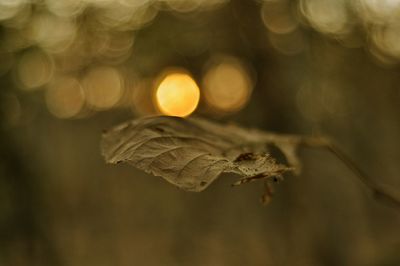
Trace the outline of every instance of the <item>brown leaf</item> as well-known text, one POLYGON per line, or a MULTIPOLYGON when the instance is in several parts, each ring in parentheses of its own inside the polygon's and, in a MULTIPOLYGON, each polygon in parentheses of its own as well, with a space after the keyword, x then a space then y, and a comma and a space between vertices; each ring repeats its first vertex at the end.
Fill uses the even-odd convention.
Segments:
POLYGON ((103 134, 101 145, 102 153, 108 163, 114 163, 127 162, 151 174, 162 177, 171 183, 185 190, 192 191, 202 191, 216 179, 221 173, 226 172, 235 173, 243 177, 232 185, 239 185, 258 180, 264 180, 265 186, 265 192, 261 200, 264 204, 269 202, 273 194, 272 181, 277 182, 283 179, 283 174, 289 171, 299 173, 301 166, 296 153, 297 149, 300 145, 313 148, 324 148, 341 160, 373 193, 379 199, 394 206, 400 210, 400 201, 398 197, 382 188, 364 172, 329 139, 317 137, 304 137, 293 135, 280 135, 252 129, 246 129, 231 125, 223 125, 197 118, 182 119, 184 118, 159 116, 137 119, 113 128, 103 134), (267 147, 272 145, 281 151, 290 166, 277 163, 268 152, 267 147))
POLYGON ((101 145, 102 153, 108 163, 114 163, 126 162, 153 175, 162 177, 171 183, 185 190, 192 191, 202 191, 218 177, 223 172, 235 173, 243 177, 234 185, 245 183, 262 178, 281 177, 286 172, 293 168, 277 163, 266 151, 266 144, 272 143, 282 150, 287 158, 288 162, 297 164, 294 153, 297 141, 295 137, 284 137, 255 130, 245 129, 232 125, 222 125, 198 118, 191 118, 187 119, 175 117, 160 116, 137 119, 118 126, 104 133, 101 145))

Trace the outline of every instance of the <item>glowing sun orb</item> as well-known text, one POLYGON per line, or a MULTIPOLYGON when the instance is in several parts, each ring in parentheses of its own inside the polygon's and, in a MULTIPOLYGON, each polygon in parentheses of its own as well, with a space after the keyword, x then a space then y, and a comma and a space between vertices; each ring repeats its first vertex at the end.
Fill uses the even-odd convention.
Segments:
POLYGON ((200 96, 200 92, 199 88, 193 78, 187 74, 179 72, 175 72, 167 75, 163 78, 157 87, 155 97, 158 108, 163 114, 171 116, 175 116, 184 117, 190 115, 196 108, 199 102, 200 96))

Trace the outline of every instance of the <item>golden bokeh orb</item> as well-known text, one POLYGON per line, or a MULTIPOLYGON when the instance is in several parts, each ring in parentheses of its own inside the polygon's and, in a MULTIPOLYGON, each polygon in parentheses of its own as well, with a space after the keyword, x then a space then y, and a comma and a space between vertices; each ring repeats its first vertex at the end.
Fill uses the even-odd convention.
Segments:
POLYGON ((62 77, 53 82, 52 82, 46 91, 46 102, 48 110, 55 116, 59 118, 71 118, 79 114, 84 105, 84 99, 85 101, 83 90, 80 83, 76 78, 72 77, 62 77))
POLYGON ((205 100, 210 107, 217 111, 224 113, 237 111, 244 107, 250 98, 253 87, 253 82, 247 69, 237 58, 227 57, 215 61, 208 69, 203 79, 204 93, 205 100))
POLYGON ((40 88, 51 80, 52 76, 53 76, 54 66, 53 62, 50 57, 45 53, 39 50, 31 50, 26 52, 21 56, 17 65, 16 71, 17 75, 17 79, 21 86, 23 90, 31 91, 40 88))
POLYGON ((198 86, 192 77, 186 73, 182 72, 173 72, 164 76, 164 77, 159 84, 156 91, 155 97, 158 109, 165 115, 174 116, 185 117, 189 115, 196 109, 199 102, 200 96, 200 90, 198 86))
POLYGON ((93 109, 98 110, 104 110, 112 107, 116 105, 120 99, 123 93, 123 87, 122 78, 120 74, 117 69, 110 67, 95 67, 89 71, 82 81, 82 85, 86 96, 86 101, 89 106, 93 109))

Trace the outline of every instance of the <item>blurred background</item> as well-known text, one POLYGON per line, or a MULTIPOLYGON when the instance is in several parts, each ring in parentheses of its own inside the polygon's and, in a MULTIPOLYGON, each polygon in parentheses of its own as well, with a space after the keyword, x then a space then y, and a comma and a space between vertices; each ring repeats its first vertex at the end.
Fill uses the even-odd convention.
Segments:
POLYGON ((0 265, 266 265, 333 265, 400 266, 400 213, 394 209, 373 200, 360 182, 333 156, 323 151, 301 150, 304 171, 300 177, 290 176, 276 187, 276 196, 266 208, 259 203, 263 185, 257 182, 231 189, 233 176, 223 176, 202 193, 183 192, 162 180, 125 165, 106 165, 100 155, 99 144, 102 130, 131 118, 160 114, 183 116, 196 115, 276 132, 327 136, 335 140, 377 182, 394 193, 400 194, 400 0, 103 0, 0 0, 0 265))

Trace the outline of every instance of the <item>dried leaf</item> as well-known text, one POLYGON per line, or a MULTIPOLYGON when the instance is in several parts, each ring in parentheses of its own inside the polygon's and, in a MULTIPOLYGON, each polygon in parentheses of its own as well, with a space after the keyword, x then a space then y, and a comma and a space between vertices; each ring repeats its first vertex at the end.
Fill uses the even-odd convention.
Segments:
POLYGON ((227 172, 235 173, 243 177, 233 185, 238 185, 262 178, 281 178, 284 173, 292 170, 292 167, 277 163, 266 150, 266 144, 272 143, 282 150, 290 163, 298 164, 294 155, 295 147, 287 148, 298 144, 295 137, 284 137, 255 130, 244 129, 233 125, 220 125, 203 119, 195 118, 186 119, 175 117, 160 116, 139 119, 128 122, 114 128, 104 133, 101 146, 103 155, 108 163, 115 163, 126 162, 153 175, 162 177, 171 183, 185 190, 192 191, 202 191, 222 173, 227 172))
POLYGON ((228 172, 243 176, 232 185, 239 185, 261 179, 265 181, 265 193, 262 198, 262 202, 268 203, 273 193, 271 181, 276 182, 283 179, 283 174, 290 171, 299 173, 301 166, 300 162, 296 154, 297 148, 301 145, 314 148, 323 148, 329 151, 345 164, 365 186, 369 188, 377 198, 394 206, 400 210, 400 201, 397 197, 383 189, 376 183, 334 144, 327 139, 315 137, 305 137, 293 135, 280 135, 252 129, 246 129, 231 125, 222 125, 198 118, 184 118, 160 116, 137 119, 115 127, 104 133, 101 144, 102 153, 107 163, 114 163, 126 162, 153 175, 162 177, 171 183, 185 190, 192 191, 202 191, 214 181, 221 173, 228 172), (272 145, 276 146, 284 155, 288 165, 279 164, 269 153, 267 148, 272 145))

